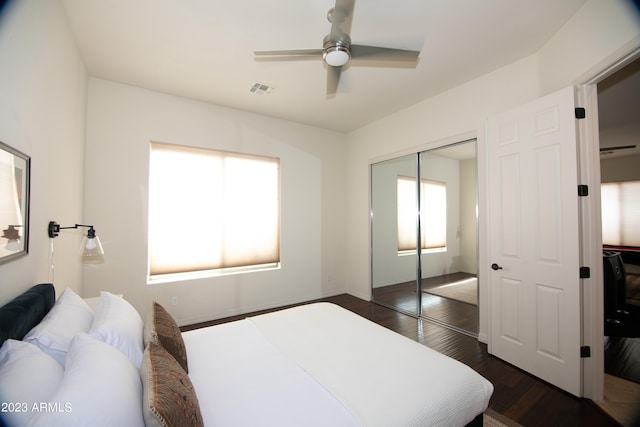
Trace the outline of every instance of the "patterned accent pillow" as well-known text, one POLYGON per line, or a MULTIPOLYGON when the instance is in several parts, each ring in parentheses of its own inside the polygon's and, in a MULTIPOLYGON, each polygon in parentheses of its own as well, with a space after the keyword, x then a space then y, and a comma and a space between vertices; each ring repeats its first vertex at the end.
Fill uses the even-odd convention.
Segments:
POLYGON ((171 354, 188 374, 188 366, 186 349, 181 332, 177 324, 171 315, 157 302, 153 301, 152 306, 144 326, 144 339, 145 345, 150 342, 154 342, 161 345, 171 354))
POLYGON ((145 350, 142 363, 141 372, 143 387, 143 416, 147 427, 156 426, 199 427, 204 425, 195 390, 187 374, 170 354, 159 344, 150 341, 145 350))

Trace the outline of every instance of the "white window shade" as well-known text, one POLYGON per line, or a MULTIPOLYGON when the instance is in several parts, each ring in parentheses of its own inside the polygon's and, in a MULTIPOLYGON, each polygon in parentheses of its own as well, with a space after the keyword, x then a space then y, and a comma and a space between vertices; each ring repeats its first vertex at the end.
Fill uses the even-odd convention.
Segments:
POLYGON ((604 244, 614 246, 623 246, 640 247, 640 181, 626 181, 624 182, 616 182, 602 183, 601 188, 602 221, 603 241, 604 244))
POLYGON ((152 142, 151 146, 149 180, 149 273, 151 277, 159 275, 267 265, 279 263, 280 209, 279 159, 165 144, 152 142))
POLYGON ((421 180, 421 206, 420 210, 421 224, 421 234, 422 248, 431 249, 442 248, 446 248, 447 214, 447 210, 446 183, 427 180, 421 180))
MULTIPOLYGON (((421 249, 446 249, 447 212, 446 183, 423 179, 420 183, 420 231, 421 249)), ((418 211, 416 181, 413 177, 398 176, 397 181, 398 229, 398 251, 416 251, 416 220, 418 211)))

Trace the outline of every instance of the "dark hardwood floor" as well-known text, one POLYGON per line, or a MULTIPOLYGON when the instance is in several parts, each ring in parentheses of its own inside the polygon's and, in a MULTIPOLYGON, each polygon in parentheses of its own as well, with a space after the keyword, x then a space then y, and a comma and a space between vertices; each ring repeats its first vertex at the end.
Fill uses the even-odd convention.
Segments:
MULTIPOLYGON (((335 303, 374 322, 458 360, 468 365, 493 383, 495 389, 489 405, 491 409, 525 426, 616 426, 620 425, 588 399, 579 399, 552 386, 488 354, 486 345, 481 343, 477 339, 465 334, 459 333, 424 319, 418 319, 371 302, 344 294, 319 300, 335 303)), ((183 331, 211 325, 223 323, 274 310, 264 311, 182 327, 183 331)), ((434 385, 426 383, 425 387, 434 385)))
MULTIPOLYGON (((435 295, 429 293, 429 289, 451 281, 460 280, 473 276, 463 273, 452 274, 422 279, 422 316, 477 335, 479 328, 478 306, 435 295)), ((416 282, 407 282, 373 289, 373 300, 382 304, 412 314, 417 314, 416 282)))

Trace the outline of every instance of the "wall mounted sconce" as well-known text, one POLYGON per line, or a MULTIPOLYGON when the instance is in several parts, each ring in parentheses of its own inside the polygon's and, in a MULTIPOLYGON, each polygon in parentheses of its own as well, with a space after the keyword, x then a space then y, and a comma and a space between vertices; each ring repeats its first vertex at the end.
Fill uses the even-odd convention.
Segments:
POLYGON ((48 234, 50 238, 56 238, 59 234, 60 230, 65 229, 77 229, 80 227, 84 227, 88 228, 87 234, 83 239, 78 252, 78 255, 85 258, 98 257, 104 255, 104 251, 93 226, 89 225, 75 224, 74 226, 62 227, 55 221, 50 221, 48 225, 48 234))
POLYGON ((17 251, 21 249, 20 240, 20 230, 16 229, 23 226, 19 225, 8 225, 7 229, 2 230, 2 237, 8 240, 5 246, 5 250, 6 249, 13 252, 17 251))

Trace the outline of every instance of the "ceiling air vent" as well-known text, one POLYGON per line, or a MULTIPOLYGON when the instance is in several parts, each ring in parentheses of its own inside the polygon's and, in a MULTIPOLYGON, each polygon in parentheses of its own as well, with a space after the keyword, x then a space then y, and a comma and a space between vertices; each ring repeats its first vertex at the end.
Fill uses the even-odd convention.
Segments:
POLYGON ((255 83, 250 90, 250 92, 260 95, 270 94, 274 89, 274 88, 264 84, 260 83, 255 83))

